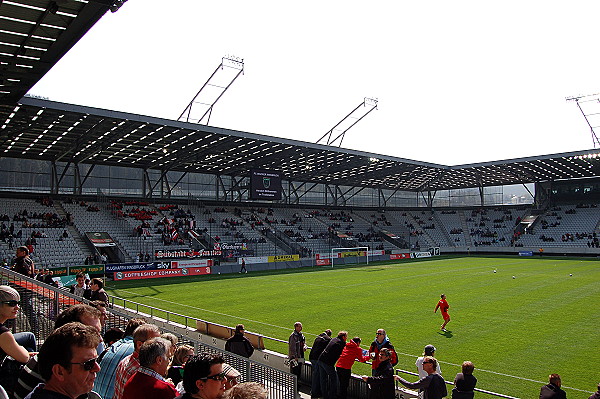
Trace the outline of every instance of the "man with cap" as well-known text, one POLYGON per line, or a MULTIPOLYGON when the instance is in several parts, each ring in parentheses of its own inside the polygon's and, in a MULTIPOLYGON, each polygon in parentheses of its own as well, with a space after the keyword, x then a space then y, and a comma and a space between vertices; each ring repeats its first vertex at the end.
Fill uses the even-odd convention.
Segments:
MULTIPOLYGON (((430 344, 425 346, 423 356, 418 357, 415 364, 420 378, 425 378, 428 374, 423 368, 423 361, 425 356, 435 357, 436 347, 430 344)), ((438 361, 437 367, 435 373, 442 375, 439 363, 438 361)))

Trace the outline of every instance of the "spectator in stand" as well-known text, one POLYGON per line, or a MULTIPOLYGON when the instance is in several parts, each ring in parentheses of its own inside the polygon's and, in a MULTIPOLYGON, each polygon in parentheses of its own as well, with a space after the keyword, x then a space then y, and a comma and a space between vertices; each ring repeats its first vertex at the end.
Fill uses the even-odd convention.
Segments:
POLYGON ((171 349, 171 341, 159 337, 150 339, 142 344, 139 350, 139 360, 140 366, 136 373, 128 380, 124 387, 123 396, 124 399, 137 399, 144 396, 154 399, 174 399, 178 394, 173 384, 164 379, 169 363, 169 353, 171 349))
POLYGON ((30 252, 27 247, 21 246, 16 249, 16 257, 12 263, 11 269, 25 276, 33 278, 36 274, 34 262, 30 259, 29 254, 30 252))
POLYGON ((102 329, 102 331, 105 327, 107 320, 108 320, 108 316, 106 308, 107 305, 106 302, 99 300, 94 300, 89 302, 89 305, 93 307, 99 311, 100 313, 100 321, 102 329))
POLYGON ((65 325, 57 329, 51 334, 46 339, 39 352, 39 371, 46 384, 39 384, 25 399, 49 399, 64 398, 75 399, 88 393, 92 390, 96 373, 100 370, 97 360, 96 348, 101 340, 97 330, 93 327, 74 322, 65 325))
POLYGON ((297 321, 294 325, 294 331, 290 336, 288 342, 288 357, 290 361, 290 365, 291 373, 300 376, 301 368, 304 361, 304 352, 307 348, 305 341, 305 337, 302 333, 302 323, 297 321))
POLYGON ((376 338, 371 344, 369 350, 369 354, 372 360, 372 373, 374 373, 378 366, 380 361, 379 358, 379 353, 382 348, 387 348, 391 351, 390 358, 390 362, 393 367, 398 363, 398 359, 394 347, 391 343, 384 329, 378 329, 376 333, 376 338))
POLYGON ((398 375, 394 376, 395 380, 407 387, 413 389, 418 389, 424 399, 441 399, 447 395, 447 391, 444 380, 440 375, 435 372, 437 368, 437 361, 434 357, 426 356, 423 362, 423 368, 428 374, 426 377, 422 378, 418 381, 413 383, 408 382, 398 375))
POLYGON ((144 324, 135 329, 133 334, 134 350, 131 355, 124 358, 118 365, 116 371, 114 387, 115 387, 113 398, 118 399, 122 399, 124 386, 131 377, 136 373, 140 366, 139 359, 139 350, 143 343, 151 338, 160 337, 160 332, 157 326, 152 324, 144 324))
POLYGON ((224 359, 218 355, 205 353, 191 357, 187 362, 184 370, 183 385, 185 393, 176 399, 219 399, 223 394, 225 390, 225 382, 226 376, 223 370, 224 359))
POLYGON ((104 399, 112 399, 115 391, 115 380, 117 367, 122 360, 134 352, 134 340, 133 335, 135 330, 141 325, 146 324, 146 320, 142 318, 135 318, 128 321, 123 338, 113 344, 105 351, 100 363, 101 368, 94 383, 94 390, 104 399))
POLYGON ((357 360, 361 362, 367 362, 370 358, 367 351, 360 348, 361 339, 355 336, 352 340, 348 341, 342 352, 342 353, 336 365, 336 370, 339 382, 339 392, 338 399, 347 399, 347 390, 349 385, 351 374, 351 370, 354 363, 357 360))
POLYGON ((474 396, 474 390, 477 380, 473 375, 474 366, 472 362, 468 361, 464 361, 462 365, 462 373, 458 373, 453 381, 455 386, 452 390, 452 399, 472 399, 474 396))
POLYGON ((566 399, 566 392, 561 389, 561 379, 559 374, 551 374, 549 377, 549 383, 541 387, 539 399, 566 399))
POLYGON ((319 357, 319 368, 320 384, 324 399, 336 399, 339 385, 338 378, 335 369, 335 365, 341 355, 343 350, 346 345, 347 335, 347 331, 340 331, 336 337, 330 340, 330 341, 319 357))
MULTIPOLYGON (((124 332, 120 329, 115 327, 109 329, 104 333, 103 337, 103 341, 106 349, 105 350, 102 354, 103 355, 106 353, 108 348, 118 341, 124 337, 124 332)), ((101 361, 100 357, 99 359, 99 363, 101 361)))
POLYGON ((588 399, 600 399, 600 382, 597 386, 597 392, 596 392, 589 397, 588 399))
POLYGON ((322 396, 320 384, 320 376, 319 357, 331 339, 332 332, 331 329, 326 329, 324 332, 317 336, 313 343, 309 356, 310 361, 312 366, 312 371, 311 398, 317 398, 322 396))
POLYGON ((383 347, 379 353, 379 360, 377 368, 373 371, 373 375, 370 377, 363 374, 362 379, 370 385, 369 399, 391 399, 395 398, 394 371, 390 361, 392 353, 391 349, 383 347))
MULTIPOLYGON (((422 366, 425 356, 428 356, 435 357, 435 353, 436 349, 435 346, 431 345, 426 345, 424 349, 424 351, 423 356, 418 357, 415 363, 419 377, 419 378, 423 378, 427 376, 429 374, 423 370, 423 366, 422 366)), ((436 373, 440 375, 442 375, 440 367, 438 362, 437 368, 436 369, 436 373)))
POLYGON ((223 396, 223 399, 268 399, 268 391, 260 384, 256 382, 245 382, 247 383, 242 383, 226 391, 223 396))
MULTIPOLYGON (((16 318, 20 308, 20 297, 17 291, 11 287, 4 285, 0 285, 0 363, 2 363, 8 355, 18 362, 23 364, 27 363, 30 358, 36 350, 36 339, 32 332, 23 332, 14 334, 3 324, 7 321, 16 318)), ((18 380, 18 372, 10 373, 5 370, 0 377, 0 384, 11 394, 18 380)))
POLYGON ((91 289, 91 293, 90 300, 94 301, 95 300, 99 300, 104 301, 108 305, 109 301, 108 295, 103 288, 104 284, 101 278, 92 278, 90 287, 91 289))
POLYGON ((175 386, 182 380, 183 374, 183 370, 184 366, 188 359, 194 355, 194 348, 189 345, 182 345, 176 348, 173 359, 168 369, 167 373, 167 377, 170 378, 175 386))
POLYGON ((244 336, 245 328, 243 324, 238 324, 235 329, 234 335, 227 340, 225 344, 225 350, 239 355, 247 358, 251 357, 254 351, 254 348, 249 339, 244 336))
POLYGON ((170 361, 172 359, 178 344, 178 339, 174 334, 170 333, 164 333, 159 336, 169 341, 170 341, 171 345, 170 350, 168 356, 170 361))
POLYGON ((77 296, 81 297, 85 297, 89 298, 91 295, 91 291, 85 284, 85 275, 81 272, 76 275, 76 284, 72 285, 69 289, 71 294, 77 295, 77 296))
MULTIPOLYGON (((99 348, 102 348, 102 342, 100 334, 101 328, 101 324, 100 320, 101 316, 100 312, 96 309, 88 305, 82 304, 76 304, 64 310, 57 316, 54 326, 55 330, 69 323, 77 322, 94 328, 98 335, 98 345, 95 352, 98 353, 99 348)), ((14 394, 16 399, 23 399, 40 383, 44 382, 42 375, 39 368, 38 355, 32 356, 20 372, 14 394)))

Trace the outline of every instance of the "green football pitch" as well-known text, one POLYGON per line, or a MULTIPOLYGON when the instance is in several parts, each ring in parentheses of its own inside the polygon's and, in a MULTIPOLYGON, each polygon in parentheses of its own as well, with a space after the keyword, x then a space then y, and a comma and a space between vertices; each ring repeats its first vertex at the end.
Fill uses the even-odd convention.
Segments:
MULTIPOLYGON (((434 344, 444 378, 452 381, 464 360, 471 360, 475 365, 479 388, 523 398, 539 397, 539 387, 546 383, 549 373, 559 373, 568 396, 587 398, 600 380, 600 330, 597 325, 600 314, 597 300, 600 296, 600 263, 594 259, 570 258, 524 258, 508 257, 444 257, 335 268, 308 268, 252 273, 246 274, 201 276, 184 279, 161 279, 110 283, 109 291, 114 295, 159 308, 229 326, 244 323, 247 330, 286 341, 296 321, 302 321, 309 346, 317 335, 327 328, 348 331, 350 337, 361 336, 365 349, 374 338, 376 328, 385 328, 399 355, 398 368, 415 372, 414 363, 426 344, 434 344), (441 315, 433 311, 441 293, 446 293, 452 319, 445 334, 440 330, 441 315)), ((281 352, 287 351, 284 344, 266 340, 267 348, 281 352)), ((370 373, 367 365, 355 364, 353 372, 360 374, 370 373)))

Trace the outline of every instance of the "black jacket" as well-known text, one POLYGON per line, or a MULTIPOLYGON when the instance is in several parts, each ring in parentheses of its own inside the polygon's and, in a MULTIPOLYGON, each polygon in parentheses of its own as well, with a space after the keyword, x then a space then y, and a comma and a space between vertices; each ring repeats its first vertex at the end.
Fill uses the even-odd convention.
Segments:
POLYGON ((373 372, 373 376, 367 378, 367 382, 370 386, 369 399, 391 399, 395 398, 395 394, 394 373, 393 368, 389 360, 384 361, 379 363, 378 367, 373 372))
POLYGON ((319 357, 326 347, 329 342, 331 341, 331 337, 324 332, 317 336, 312 346, 309 356, 309 361, 317 361, 319 357))
POLYGON ((225 350, 239 355, 248 358, 253 354, 254 348, 249 340, 242 334, 238 334, 236 333, 226 341, 225 350))
POLYGON ((319 357, 318 360, 323 363, 330 366, 335 366, 335 364, 339 358, 346 344, 344 340, 338 337, 334 337, 336 338, 331 339, 319 357))
POLYGON ((560 388, 550 383, 541 387, 540 394, 540 399, 566 399, 566 392, 560 388))

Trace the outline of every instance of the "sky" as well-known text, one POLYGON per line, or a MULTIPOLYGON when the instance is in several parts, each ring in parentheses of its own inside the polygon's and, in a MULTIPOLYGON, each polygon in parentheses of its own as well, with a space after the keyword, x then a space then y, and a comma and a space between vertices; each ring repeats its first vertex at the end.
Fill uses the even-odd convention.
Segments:
POLYGON ((244 58, 244 71, 214 107, 209 125, 314 143, 368 97, 378 99, 378 107, 347 132, 341 147, 444 165, 457 165, 584 150, 594 148, 590 130, 575 103, 565 97, 600 93, 597 19, 600 14, 600 1, 442 1, 361 1, 345 0, 289 2, 277 1, 128 0, 116 13, 107 13, 29 93, 64 102, 176 120, 189 102, 227 55, 244 58))

